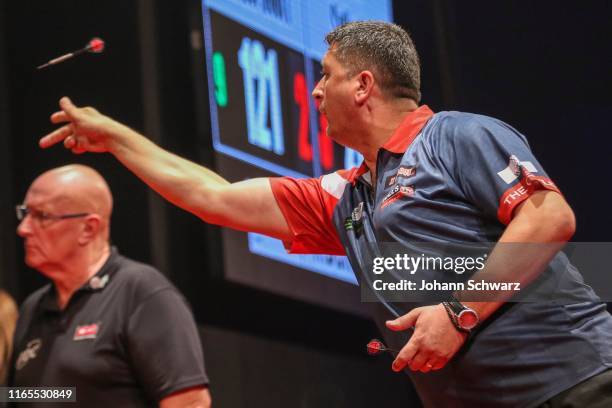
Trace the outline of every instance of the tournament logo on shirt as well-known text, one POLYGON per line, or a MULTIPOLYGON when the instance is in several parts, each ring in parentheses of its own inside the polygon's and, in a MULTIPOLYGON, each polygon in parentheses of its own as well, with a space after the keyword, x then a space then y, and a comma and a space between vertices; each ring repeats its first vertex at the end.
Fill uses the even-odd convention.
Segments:
POLYGON ((88 339, 95 339, 97 336, 99 328, 99 324, 97 323, 87 325, 77 326, 75 332, 73 339, 74 341, 78 341, 88 339))
POLYGON ((385 187, 389 187, 393 185, 401 179, 409 178, 416 175, 416 166, 400 166, 395 175, 389 176, 385 181, 385 187))
POLYGON ((37 357, 39 351, 42 345, 42 340, 38 338, 28 342, 25 349, 20 353, 16 361, 15 366, 16 370, 20 370, 31 360, 37 357))

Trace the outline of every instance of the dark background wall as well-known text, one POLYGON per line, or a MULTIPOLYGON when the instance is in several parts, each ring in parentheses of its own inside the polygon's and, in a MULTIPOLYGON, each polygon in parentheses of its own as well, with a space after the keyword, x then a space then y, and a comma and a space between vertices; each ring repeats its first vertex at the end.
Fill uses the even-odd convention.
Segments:
MULTIPOLYGON (((363 357, 363 345, 377 333, 373 324, 364 319, 228 283, 221 278, 217 229, 163 202, 109 155, 74 156, 60 148, 42 152, 36 145, 38 138, 53 128, 47 120, 62 95, 70 95, 77 104, 89 105, 143 132, 160 144, 178 154, 209 165, 213 165, 208 130, 197 117, 208 115, 201 102, 206 91, 196 77, 203 74, 203 66, 193 62, 202 55, 192 49, 192 30, 198 29, 197 1, 119 0, 101 2, 20 0, 0 2, 0 188, 0 283, 20 301, 44 281, 23 265, 21 244, 16 237, 13 205, 21 200, 30 182, 44 170, 73 161, 92 165, 104 174, 115 194, 112 240, 127 256, 155 264, 169 275, 190 301, 199 323, 210 328, 211 336, 205 336, 211 363, 219 378, 230 379, 246 364, 265 368, 265 363, 249 359, 249 352, 260 348, 278 363, 277 346, 289 362, 274 368, 281 379, 283 370, 293 370, 291 355, 301 362, 320 357, 322 365, 305 367, 313 373, 329 372, 328 362, 359 386, 361 379, 376 375, 389 381, 397 401, 413 400, 406 378, 391 375, 387 370, 390 360, 371 362, 363 357), (35 72, 34 67, 53 57, 79 47, 98 34, 109 44, 104 54, 83 56, 45 71, 35 72), (233 365, 224 366, 216 349, 235 354, 233 365), (239 342, 240 350, 232 351, 231 342, 239 342)), ((608 123, 612 115, 612 84, 611 7, 609 1, 561 2, 461 2, 437 0, 395 3, 395 20, 411 31, 422 59, 423 101, 435 110, 464 110, 495 116, 509 123, 528 136, 533 150, 575 210, 579 222, 575 241, 609 241, 612 218, 608 180, 612 149, 608 123)), ((236 402, 230 386, 221 384, 215 390, 220 406, 247 406, 236 402)), ((313 374, 306 380, 311 386, 331 380, 313 374)), ((254 371, 252 379, 242 378, 244 390, 256 385, 254 371)), ((268 406, 287 406, 276 400, 268 406)))

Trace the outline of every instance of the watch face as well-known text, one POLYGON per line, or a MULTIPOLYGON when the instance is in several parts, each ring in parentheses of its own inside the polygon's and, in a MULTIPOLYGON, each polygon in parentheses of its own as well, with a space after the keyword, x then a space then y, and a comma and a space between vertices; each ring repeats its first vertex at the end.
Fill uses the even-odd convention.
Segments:
POLYGON ((460 312, 457 318, 458 323, 460 327, 466 330, 470 330, 477 326, 479 320, 477 315, 472 309, 468 309, 460 312))

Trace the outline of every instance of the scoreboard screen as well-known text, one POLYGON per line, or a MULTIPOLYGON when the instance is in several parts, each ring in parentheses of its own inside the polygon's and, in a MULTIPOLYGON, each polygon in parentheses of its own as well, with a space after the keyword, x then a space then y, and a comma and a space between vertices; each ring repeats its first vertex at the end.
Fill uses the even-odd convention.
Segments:
MULTIPOLYGON (((204 0, 202 4, 203 29, 210 112, 210 122, 216 170, 230 181, 266 176, 316 177, 341 169, 360 165, 362 158, 359 153, 334 143, 326 134, 326 118, 319 113, 311 92, 320 77, 320 62, 327 49, 325 34, 342 23, 357 20, 391 20, 391 0, 364 0, 342 1, 312 0, 204 0)), ((313 255, 288 255, 280 241, 257 234, 223 231, 223 239, 225 276, 231 280, 290 296, 326 304, 330 301, 312 293, 318 290, 328 291, 339 285, 356 285, 355 277, 345 257, 313 255)), ((258 214, 243 214, 254 217, 258 214)))

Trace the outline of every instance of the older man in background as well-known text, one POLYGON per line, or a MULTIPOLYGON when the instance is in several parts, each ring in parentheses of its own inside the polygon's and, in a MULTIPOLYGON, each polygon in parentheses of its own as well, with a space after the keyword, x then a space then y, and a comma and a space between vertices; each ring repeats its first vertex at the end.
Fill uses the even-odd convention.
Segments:
POLYGON ((105 180, 93 169, 79 165, 70 165, 45 172, 31 184, 23 204, 16 207, 20 223, 16 232, 24 239, 25 262, 52 282, 31 294, 22 305, 15 335, 14 352, 9 377, 9 385, 17 387, 75 387, 77 403, 81 406, 113 406, 210 407, 210 401, 201 345, 194 320, 184 299, 168 280, 154 268, 123 257, 109 243, 112 196, 105 180))

